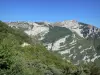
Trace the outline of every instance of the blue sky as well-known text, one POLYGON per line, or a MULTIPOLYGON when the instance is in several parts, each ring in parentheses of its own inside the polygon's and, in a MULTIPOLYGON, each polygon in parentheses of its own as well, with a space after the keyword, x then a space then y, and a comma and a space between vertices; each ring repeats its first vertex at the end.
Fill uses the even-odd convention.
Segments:
POLYGON ((98 27, 100 27, 100 0, 0 0, 0 20, 5 21, 46 21, 53 22, 67 20, 75 20, 87 23, 94 25, 98 27))

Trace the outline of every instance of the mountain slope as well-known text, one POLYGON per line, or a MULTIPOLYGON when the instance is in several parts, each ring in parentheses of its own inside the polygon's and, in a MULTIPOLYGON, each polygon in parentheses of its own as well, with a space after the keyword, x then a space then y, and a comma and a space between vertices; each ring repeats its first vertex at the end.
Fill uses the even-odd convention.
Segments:
MULTIPOLYGON (((48 51, 41 43, 36 43, 34 39, 34 41, 24 33, 22 32, 24 31, 19 32, 19 28, 17 27, 18 29, 8 27, 5 23, 1 22, 0 23, 0 34, 3 34, 0 36, 4 38, 0 38, 1 39, 0 42, 0 75, 100 75, 100 68, 95 66, 95 65, 91 63, 83 65, 83 64, 78 65, 78 67, 74 65, 66 59, 63 60, 60 55, 57 54, 52 51, 48 51), (17 36, 16 34, 17 32, 17 36), (6 38, 5 36, 6 34, 6 38)), ((66 35, 66 31, 65 34, 60 37, 59 38, 59 39, 66 35)), ((71 32, 68 30, 67 34, 68 32, 68 34, 71 32)), ((62 28, 59 30, 63 30, 63 28, 62 28)), ((53 41, 58 41, 54 38, 55 40, 53 41)), ((69 39, 69 41, 71 40, 73 39, 69 39)), ((80 37, 77 35, 76 35, 76 36, 80 37)), ((68 38, 68 36, 67 37, 64 38, 68 38)), ((100 49, 100 47, 97 48, 100 49)), ((65 27, 64 29, 66 30, 65 27)), ((59 27, 57 28, 59 29, 59 27)), ((76 34, 75 32, 74 34, 76 34)), ((73 36, 72 34, 71 36, 73 36)))
POLYGON ((76 73, 78 69, 77 68, 77 67, 72 64, 68 62, 66 61, 68 60, 63 60, 59 55, 55 54, 54 53, 47 50, 46 49, 42 44, 36 43, 32 41, 31 40, 24 32, 20 32, 19 29, 13 29, 10 27, 9 27, 4 23, 0 21, 0 34, 2 34, 0 38, 0 75, 61 75, 72 74, 76 73), (28 38, 28 42, 27 40, 28 38), (24 42, 24 46, 23 44, 24 42), (25 44, 26 43, 28 44, 25 44))
POLYGON ((74 64, 84 63, 91 62, 100 62, 98 61, 100 58, 100 52, 98 48, 99 48, 100 44, 100 29, 94 26, 80 22, 78 22, 74 20, 71 20, 67 21, 53 23, 41 22, 15 22, 7 23, 8 25, 13 27, 16 28, 21 28, 26 33, 30 36, 32 37, 33 36, 37 36, 38 39, 41 40, 48 50, 51 50, 57 53, 62 54, 60 55, 64 58, 62 59, 68 59, 73 62, 74 62, 74 64))

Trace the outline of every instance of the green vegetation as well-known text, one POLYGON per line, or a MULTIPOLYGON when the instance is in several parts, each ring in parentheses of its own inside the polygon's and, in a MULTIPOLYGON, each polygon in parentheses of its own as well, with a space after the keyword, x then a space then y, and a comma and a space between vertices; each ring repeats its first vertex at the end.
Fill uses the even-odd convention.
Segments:
POLYGON ((91 66, 91 67, 86 65, 84 66, 80 66, 79 69, 76 65, 75 67, 72 63, 67 62, 67 60, 63 60, 59 55, 55 54, 54 53, 47 50, 46 49, 42 44, 37 43, 36 45, 36 43, 34 44, 30 38, 24 33, 20 31, 17 29, 12 29, 12 28, 7 26, 5 23, 1 22, 0 23, 0 75, 100 75, 100 69, 95 66, 91 66), (30 45, 22 47, 22 45, 25 41, 26 42, 30 44, 30 45))
POLYGON ((43 38, 43 42, 49 43, 53 43, 59 39, 65 37, 67 35, 72 35, 72 32, 68 29, 64 27, 53 26, 55 27, 50 27, 49 32, 46 34, 44 40, 43 38))
POLYGON ((88 26, 90 24, 82 23, 84 22, 79 22, 79 24, 84 26, 88 26))
POLYGON ((24 32, 20 29, 12 29, 12 28, 8 26, 4 23, 0 21, 0 41, 1 41, 10 34, 14 35, 16 40, 17 40, 21 43, 23 43, 25 41, 26 42, 30 42, 30 40, 28 36, 27 35, 27 34, 21 32, 24 32))

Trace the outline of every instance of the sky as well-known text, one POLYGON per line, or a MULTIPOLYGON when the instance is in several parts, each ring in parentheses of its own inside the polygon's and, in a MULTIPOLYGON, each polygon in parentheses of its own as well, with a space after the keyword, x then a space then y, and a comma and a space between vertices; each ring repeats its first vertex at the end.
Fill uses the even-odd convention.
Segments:
POLYGON ((77 21, 86 23, 97 26, 98 27, 100 27, 100 0, 0 0, 0 20, 5 21, 3 22, 8 21, 6 22, 11 21, 43 21, 54 22, 68 20, 77 20, 77 21))

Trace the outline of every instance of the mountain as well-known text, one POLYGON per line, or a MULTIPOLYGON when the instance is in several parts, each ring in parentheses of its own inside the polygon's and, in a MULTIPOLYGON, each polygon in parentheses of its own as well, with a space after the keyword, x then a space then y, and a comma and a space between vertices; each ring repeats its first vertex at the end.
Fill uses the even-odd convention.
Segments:
POLYGON ((43 41, 44 46, 49 50, 54 51, 56 53, 60 53, 64 60, 65 59, 69 59, 70 62, 71 60, 74 64, 78 65, 76 64, 83 63, 92 62, 96 62, 98 63, 100 59, 100 29, 94 26, 80 22, 78 22, 74 20, 66 20, 68 21, 58 22, 51 23, 47 22, 12 22, 6 23, 10 26, 16 28, 21 28, 26 33, 30 36, 37 36, 37 40, 38 38, 42 43, 43 41))
POLYGON ((31 41, 34 39, 32 39, 25 34, 22 30, 18 29, 12 28, 8 26, 4 23, 0 21, 0 75, 66 75, 68 72, 68 74, 72 74, 76 73, 78 69, 77 70, 77 66, 75 66, 71 63, 67 62, 67 61, 62 59, 59 55, 54 54, 54 53, 47 50, 46 49, 43 45, 38 43, 34 41, 31 41))
MULTIPOLYGON (((62 42, 61 41, 63 40, 67 45, 67 42, 69 42, 73 40, 73 33, 76 37, 77 34, 77 38, 75 38, 75 40, 85 39, 87 38, 80 37, 76 32, 74 32, 68 28, 58 26, 54 26, 55 22, 54 24, 52 24, 45 22, 36 22, 32 23, 24 22, 14 22, 8 23, 6 24, 0 21, 0 75, 100 75, 100 67, 99 67, 94 63, 83 63, 85 64, 80 63, 80 65, 74 65, 70 60, 68 56, 67 58, 67 52, 64 56, 64 54, 60 55, 61 54, 59 50, 55 50, 59 48, 54 47, 56 48, 55 49, 53 48, 56 41, 62 42), (47 48, 48 48, 48 44, 46 43, 52 43, 52 48, 50 45, 50 50, 48 50, 45 48, 45 44, 47 44, 47 48), (46 39, 44 38, 48 38, 48 40, 46 39), (44 47, 43 45, 42 43, 44 43, 44 47), (29 35, 29 36, 27 35, 28 33, 29 35), (72 35, 72 39, 71 37, 72 35), (64 37, 66 38, 63 38, 64 37), (49 40, 50 39, 52 40, 49 40)), ((62 43, 60 47, 64 46, 65 47, 63 43, 62 43)), ((99 51, 100 47, 100 46, 98 46, 97 48, 99 51)))

